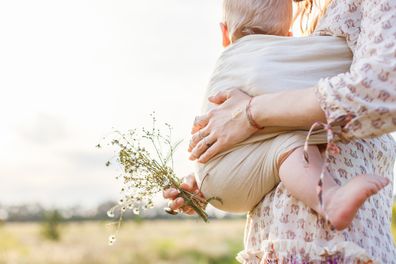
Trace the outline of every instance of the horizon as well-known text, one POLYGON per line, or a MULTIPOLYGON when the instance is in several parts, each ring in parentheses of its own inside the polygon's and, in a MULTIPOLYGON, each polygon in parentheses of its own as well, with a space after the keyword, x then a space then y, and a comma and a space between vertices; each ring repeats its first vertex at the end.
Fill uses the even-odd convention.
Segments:
MULTIPOLYGON (((65 2, 46 0, 31 1, 18 0, 0 2, 0 34, 5 41, 0 41, 0 86, 3 93, 0 105, 1 128, 0 147, 0 174, 3 182, 0 186, 0 204, 14 205, 28 203, 39 203, 47 207, 68 207, 76 205, 89 208, 109 200, 118 200, 119 186, 115 179, 119 172, 114 168, 106 168, 105 163, 112 155, 111 149, 99 150, 94 147, 114 128, 121 130, 151 126, 150 113, 155 111, 159 122, 169 122, 174 128, 175 138, 187 139, 194 117, 199 113, 207 82, 216 60, 222 49, 220 32, 218 24, 221 20, 221 6, 219 2, 208 0, 197 1, 157 0, 144 2, 136 1, 73 0, 65 2)), ((177 175, 186 175, 193 170, 193 163, 188 160, 187 144, 185 139, 175 157, 177 175)))

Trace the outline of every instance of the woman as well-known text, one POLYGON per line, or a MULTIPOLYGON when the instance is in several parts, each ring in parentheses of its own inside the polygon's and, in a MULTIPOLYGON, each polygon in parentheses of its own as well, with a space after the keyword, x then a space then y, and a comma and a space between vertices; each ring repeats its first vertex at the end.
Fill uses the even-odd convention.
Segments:
MULTIPOLYGON (((253 99, 251 107, 252 116, 259 127, 288 126, 310 128, 314 122, 321 121, 328 124, 331 129, 342 125, 342 130, 329 129, 329 140, 325 170, 329 171, 340 184, 344 184, 352 177, 361 174, 377 174, 393 179, 393 162, 395 155, 395 143, 387 133, 396 130, 396 1, 388 0, 337 0, 330 3, 313 34, 318 35, 331 35, 345 37, 354 55, 353 63, 349 72, 334 77, 321 80, 317 86, 303 90, 258 96, 253 99), (344 139, 343 143, 333 141, 335 135, 344 139)), ((373 261, 384 263, 396 263, 396 253, 389 230, 390 226, 392 197, 392 185, 364 204, 349 229, 341 232, 333 231, 326 223, 303 204, 291 197, 282 183, 269 194, 260 203, 248 216, 245 234, 245 250, 239 254, 238 259, 245 263, 319 263, 324 260, 333 263, 358 263, 373 261)), ((257 132, 245 118, 232 118, 236 109, 244 109, 251 98, 237 90, 225 93, 220 93, 209 99, 214 103, 220 104, 218 108, 204 116, 198 118, 194 125, 192 143, 195 147, 192 152, 192 158, 204 163, 218 153, 228 149, 257 132), (216 140, 208 147, 201 135, 210 136, 216 140)), ((183 208, 186 213, 192 213, 191 209, 183 206, 183 200, 179 198, 172 203, 172 209, 183 208)), ((185 188, 195 189, 194 179, 189 177, 185 188)), ((168 198, 175 198, 176 193, 170 189, 163 195, 168 198)), ((307 0, 303 4, 309 9, 313 1, 307 0)))

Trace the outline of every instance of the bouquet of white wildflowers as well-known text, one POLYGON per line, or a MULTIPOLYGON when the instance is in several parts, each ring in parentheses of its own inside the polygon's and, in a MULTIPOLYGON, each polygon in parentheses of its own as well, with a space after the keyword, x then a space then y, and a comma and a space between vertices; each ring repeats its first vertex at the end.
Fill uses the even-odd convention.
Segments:
MULTIPOLYGON (((173 167, 173 159, 174 151, 181 142, 173 145, 172 138, 172 129, 169 124, 165 124, 168 132, 164 137, 156 127, 156 120, 153 115, 153 124, 152 129, 148 130, 144 128, 140 131, 136 130, 131 130, 125 133, 115 131, 115 135, 110 144, 116 148, 116 162, 121 166, 122 174, 116 178, 122 181, 121 197, 118 204, 108 211, 108 217, 114 217, 119 211, 118 231, 122 221, 123 215, 127 210, 131 210, 135 214, 140 214, 141 210, 149 209, 154 207, 153 199, 156 194, 161 193, 164 189, 175 188, 180 192, 179 197, 182 197, 187 205, 194 209, 194 210, 206 223, 209 219, 205 209, 209 201, 214 199, 221 200, 218 198, 213 198, 206 200, 195 193, 192 193, 180 188, 181 181, 175 174, 173 167)), ((109 237, 109 245, 115 243, 115 235, 109 237)), ((164 210, 171 214, 176 213, 168 208, 164 210)), ((107 161, 106 166, 110 166, 111 162, 107 161)), ((97 147, 101 148, 100 143, 97 147)))

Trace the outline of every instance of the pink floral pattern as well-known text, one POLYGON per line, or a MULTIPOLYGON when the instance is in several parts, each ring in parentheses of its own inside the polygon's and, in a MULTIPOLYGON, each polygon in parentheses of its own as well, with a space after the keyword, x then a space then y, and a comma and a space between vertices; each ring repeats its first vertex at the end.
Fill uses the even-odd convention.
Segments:
POLYGON ((341 1, 333 1, 327 13, 323 18, 317 29, 315 34, 345 37, 354 55, 354 59, 351 67, 350 72, 321 80, 317 88, 317 94, 330 123, 343 116, 351 115, 355 117, 344 127, 343 132, 345 138, 364 138, 381 135, 395 130, 396 124, 396 2, 391 0, 343 0, 341 1))
MULTIPOLYGON (((393 171, 396 154, 396 144, 388 132, 396 130, 396 0, 334 0, 329 7, 327 13, 322 19, 314 34, 339 36, 345 38, 354 55, 350 72, 321 80, 317 87, 317 95, 330 123, 345 118, 347 124, 343 127, 342 136, 350 141, 336 143, 339 150, 339 155, 327 151, 326 168, 341 186, 354 176, 362 174, 374 174, 386 176, 393 182, 393 171)), ((359 211, 351 226, 343 231, 333 231, 329 225, 309 208, 289 194, 282 182, 271 193, 264 197, 257 207, 248 214, 245 235, 245 248, 236 258, 243 263, 396 263, 396 251, 390 231, 393 183, 367 201, 359 211)))

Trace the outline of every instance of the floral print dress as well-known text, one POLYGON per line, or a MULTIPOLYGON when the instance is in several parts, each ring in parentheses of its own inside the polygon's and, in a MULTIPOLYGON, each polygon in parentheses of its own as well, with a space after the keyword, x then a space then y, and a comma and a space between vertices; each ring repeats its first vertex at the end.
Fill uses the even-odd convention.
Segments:
POLYGON ((245 249, 238 254, 237 259, 243 263, 396 263, 396 251, 390 231, 393 187, 393 172, 396 155, 396 144, 388 133, 396 130, 396 0, 333 0, 314 33, 316 35, 330 35, 344 37, 354 55, 350 72, 333 77, 320 80, 316 88, 317 96, 330 124, 347 123, 337 133, 344 141, 333 142, 334 136, 330 131, 328 137, 329 143, 337 144, 338 154, 327 150, 325 169, 331 173, 338 184, 343 185, 356 175, 367 174, 382 175, 389 178, 392 183, 375 195, 369 198, 359 211, 351 226, 344 231, 333 231, 328 223, 304 204, 292 197, 282 182, 270 193, 248 214, 244 239, 245 249))

